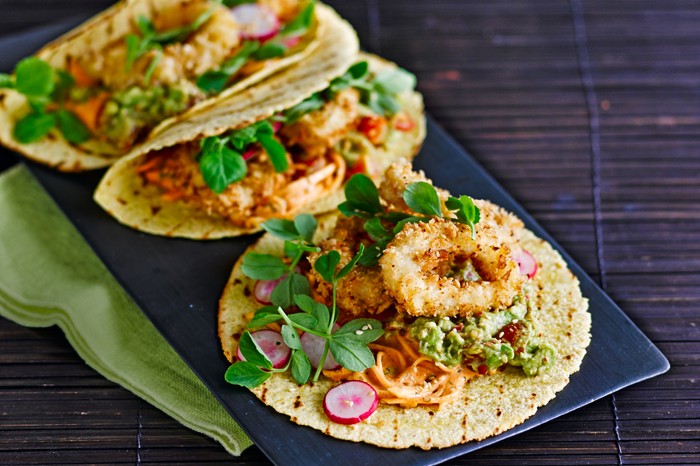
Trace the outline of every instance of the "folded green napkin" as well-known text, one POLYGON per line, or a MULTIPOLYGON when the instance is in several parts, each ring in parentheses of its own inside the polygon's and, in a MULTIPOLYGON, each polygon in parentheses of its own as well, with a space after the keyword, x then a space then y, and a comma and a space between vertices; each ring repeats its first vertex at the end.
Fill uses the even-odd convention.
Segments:
POLYGON ((231 454, 238 455, 252 443, 214 397, 168 344, 132 301, 24 166, 17 166, 0 175, 0 301, 0 315, 26 326, 37 327, 59 326, 77 352, 89 365, 108 379, 119 384, 188 427, 216 439, 231 454))

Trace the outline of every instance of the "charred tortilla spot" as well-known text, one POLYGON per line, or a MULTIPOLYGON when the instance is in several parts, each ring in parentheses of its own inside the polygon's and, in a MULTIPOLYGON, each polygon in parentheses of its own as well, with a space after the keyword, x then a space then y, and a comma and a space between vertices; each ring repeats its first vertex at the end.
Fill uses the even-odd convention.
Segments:
POLYGON ((295 400, 294 404, 294 408, 298 409, 302 407, 304 405, 302 401, 301 400, 301 396, 298 395, 295 400))
POLYGON ((162 206, 151 206, 151 212, 154 217, 156 215, 162 210, 162 206))
POLYGON ((268 390, 267 386, 264 386, 262 392, 261 396, 260 398, 263 403, 266 403, 267 398, 267 394, 268 390))
POLYGON ((117 196, 116 201, 119 203, 123 205, 127 205, 128 203, 127 201, 122 198, 118 197, 117 196))

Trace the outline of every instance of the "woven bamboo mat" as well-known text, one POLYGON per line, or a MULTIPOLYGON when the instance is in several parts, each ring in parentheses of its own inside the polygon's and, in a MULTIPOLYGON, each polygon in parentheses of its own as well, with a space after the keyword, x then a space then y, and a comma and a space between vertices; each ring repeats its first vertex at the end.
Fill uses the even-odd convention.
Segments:
MULTIPOLYGON (((700 168, 700 4, 690 0, 620 0, 480 0, 369 0, 349 2, 328 1, 356 26, 364 48, 388 57, 416 73, 430 113, 453 135, 534 215, 663 351, 673 366, 667 374, 624 390, 537 429, 459 459, 452 464, 700 464, 700 168)), ((266 464, 260 451, 252 447, 240 458, 232 458, 213 442, 188 430, 86 367, 57 330, 27 330, 0 318, 0 464, 38 463, 202 463, 266 464)), ((91 13, 111 2, 100 0, 1 0, 0 31, 7 33, 77 14, 91 13)))

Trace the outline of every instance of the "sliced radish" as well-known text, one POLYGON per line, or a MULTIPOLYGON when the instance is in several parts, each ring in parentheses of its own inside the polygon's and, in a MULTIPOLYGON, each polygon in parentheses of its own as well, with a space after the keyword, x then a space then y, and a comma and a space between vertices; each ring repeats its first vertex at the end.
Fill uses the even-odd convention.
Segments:
POLYGON ((261 151, 257 148, 253 148, 246 150, 242 155, 243 158, 246 162, 261 151))
POLYGON ((273 37, 279 32, 281 27, 279 19, 272 10, 262 5, 248 3, 237 6, 230 10, 232 14, 241 27, 241 38, 246 39, 264 41, 273 37))
MULTIPOLYGON (((284 342, 282 335, 278 332, 271 330, 265 329, 251 332, 251 336, 272 363, 274 368, 280 368, 285 366, 289 360, 291 354, 291 350, 284 342)), ((241 352, 239 347, 237 351, 237 356, 239 360, 244 361, 246 360, 241 352)))
MULTIPOLYGON (((325 345, 325 339, 309 333, 303 333, 301 336, 301 342, 302 348, 309 358, 311 365, 317 369, 322 357, 325 345)), ((329 351, 322 369, 326 370, 334 370, 339 368, 340 366, 329 351)), ((333 333, 341 327, 337 324, 334 324, 333 333)))
POLYGON ((529 278, 533 278, 538 269, 537 263, 534 257, 526 250, 522 249, 515 259, 519 266, 521 274, 525 275, 529 278))
POLYGON ((282 43, 288 48, 292 48, 299 44, 301 40, 301 36, 297 35, 298 36, 294 36, 288 37, 282 40, 282 43))
POLYGON ((277 284, 281 282, 282 278, 274 280, 257 280, 254 286, 253 293, 255 298, 258 302, 262 304, 267 305, 271 304, 271 295, 273 291, 277 284))
POLYGON ((377 409, 379 398, 375 389, 367 383, 362 381, 350 380, 334 387, 327 392, 324 398, 323 404, 324 410, 329 418, 334 422, 347 425, 358 423, 366 419, 377 409))

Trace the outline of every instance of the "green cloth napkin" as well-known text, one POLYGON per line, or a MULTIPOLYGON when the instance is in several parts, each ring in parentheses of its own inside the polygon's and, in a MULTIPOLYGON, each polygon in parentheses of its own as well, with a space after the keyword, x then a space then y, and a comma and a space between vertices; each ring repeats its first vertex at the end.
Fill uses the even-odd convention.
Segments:
POLYGON ((188 427, 216 439, 230 454, 237 455, 253 443, 203 384, 168 344, 115 280, 90 248, 24 166, 17 166, 0 175, 0 315, 23 325, 33 327, 59 326, 75 350, 89 365, 108 379, 119 384, 188 427))

